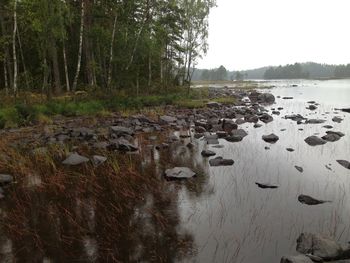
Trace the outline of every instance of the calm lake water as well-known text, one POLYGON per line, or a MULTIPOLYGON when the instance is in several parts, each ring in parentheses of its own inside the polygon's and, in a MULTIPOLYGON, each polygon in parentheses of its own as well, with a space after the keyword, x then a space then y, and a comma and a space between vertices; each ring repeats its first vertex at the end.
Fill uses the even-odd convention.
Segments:
MULTIPOLYGON (((0 211, 0 215, 10 215, 10 234, 3 234, 0 227, 0 262, 105 262, 117 260, 121 262, 231 262, 254 263, 279 262, 282 256, 295 254, 296 238, 303 232, 323 233, 343 242, 350 242, 350 172, 335 161, 341 159, 350 160, 350 113, 336 112, 335 108, 350 107, 350 80, 320 81, 293 80, 289 81, 271 81, 258 84, 275 87, 265 91, 281 97, 267 109, 283 107, 280 116, 273 115, 274 121, 257 129, 250 123, 239 125, 249 133, 241 142, 231 143, 220 139, 221 148, 214 148, 203 140, 191 138, 172 145, 170 149, 159 151, 145 145, 150 143, 147 133, 137 137, 142 148, 140 155, 130 155, 130 162, 135 159, 135 164, 144 175, 160 178, 161 193, 148 188, 138 190, 143 197, 135 201, 131 193, 123 191, 128 185, 113 185, 113 176, 100 175, 86 181, 79 179, 72 172, 71 182, 64 189, 62 196, 58 194, 64 185, 64 179, 57 178, 57 188, 52 194, 44 194, 35 189, 48 179, 31 175, 22 183, 34 189, 30 192, 13 191, 4 202, 0 211), (162 176, 164 169, 176 166, 187 166, 198 172, 198 176, 187 181, 177 182, 164 180, 162 176), (335 126, 332 130, 346 133, 339 141, 319 146, 311 147, 304 142, 305 137, 317 134, 322 137, 327 130, 324 125, 335 126), (209 167, 207 158, 203 158, 200 153, 204 149, 211 149, 224 158, 232 158, 235 162, 232 167, 209 167), (282 117, 291 114, 300 114, 308 118, 319 118, 327 120, 324 124, 300 124, 282 117), (302 205, 297 198, 300 193, 331 202, 315 206, 302 205), (275 144, 265 143, 261 137, 271 133, 278 135, 281 139, 275 144), (279 189, 259 189, 254 182, 277 184, 279 189), (315 111, 306 110, 307 102, 313 100, 320 104, 315 111), (334 115, 345 119, 340 124, 332 121, 334 115), (18 205, 17 200, 28 200, 24 207, 18 205), (185 146, 191 140, 195 147, 191 150, 185 146), (295 169, 295 165, 303 167, 302 174, 295 169), (283 100, 284 96, 292 96, 293 100, 283 100), (91 182, 95 182, 98 187, 92 189, 91 182), (286 151, 290 146, 295 152, 286 151)), ((156 139, 162 142, 162 134, 156 139)))
MULTIPOLYGON (((194 198, 187 189, 183 189, 178 200, 183 227, 193 234, 198 253, 194 258, 190 258, 187 262, 244 262, 249 263, 278 262, 283 255, 295 254, 296 239, 302 231, 309 232, 324 233, 344 242, 350 241, 350 171, 339 165, 336 160, 343 159, 350 160, 350 113, 335 112, 334 108, 350 107, 350 80, 312 81, 299 80, 287 81, 267 81, 259 85, 275 86, 267 91, 281 97, 270 108, 284 107, 279 117, 274 116, 274 121, 256 130, 251 123, 241 125, 249 134, 241 143, 229 143, 224 140, 219 141, 226 147, 215 150, 218 156, 235 159, 234 167, 208 167, 207 162, 202 161, 208 177, 203 194, 194 198), (346 134, 341 140, 321 146, 311 147, 304 142, 305 138, 315 134, 323 136, 327 130, 321 126, 332 125, 335 131, 341 131, 346 134), (299 125, 290 120, 283 119, 283 116, 298 113, 308 118, 319 118, 327 120, 324 124, 299 125), (323 200, 330 200, 333 202, 315 206, 309 206, 299 203, 297 198, 301 193, 323 200), (281 138, 276 144, 268 144, 261 139, 262 135, 274 133, 281 138), (257 187, 255 181, 280 185, 278 189, 264 190, 257 187), (307 101, 317 101, 320 105, 316 111, 307 110, 307 101), (345 119, 342 123, 334 123, 332 119, 335 115, 345 119), (304 173, 298 172, 294 167, 295 165, 303 167, 304 173), (282 100, 283 96, 292 96, 294 100, 282 100), (288 146, 296 150, 288 153, 288 146), (271 150, 265 150, 266 145, 271 150)), ((199 141, 198 148, 212 148, 199 141)), ((199 163, 202 159, 198 152, 196 157, 199 163)))

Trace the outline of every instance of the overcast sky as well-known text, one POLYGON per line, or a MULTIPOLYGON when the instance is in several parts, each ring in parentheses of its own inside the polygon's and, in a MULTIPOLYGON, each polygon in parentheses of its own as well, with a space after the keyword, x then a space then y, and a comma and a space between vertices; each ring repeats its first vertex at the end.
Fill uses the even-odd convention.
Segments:
POLYGON ((350 63, 350 0, 217 0, 218 7, 211 10, 209 21, 209 53, 198 63, 197 68, 214 68, 222 65, 231 70, 238 70, 255 68, 263 66, 312 61, 322 63, 339 64, 350 63))

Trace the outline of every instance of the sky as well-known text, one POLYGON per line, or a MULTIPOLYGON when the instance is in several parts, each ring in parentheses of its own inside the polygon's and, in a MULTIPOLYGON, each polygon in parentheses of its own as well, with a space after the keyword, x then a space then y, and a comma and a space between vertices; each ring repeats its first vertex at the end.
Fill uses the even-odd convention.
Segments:
POLYGON ((217 7, 211 10, 209 18, 209 49, 207 55, 198 60, 197 68, 215 68, 223 64, 228 70, 239 70, 250 69, 272 65, 281 65, 299 62, 313 62, 333 64, 345 64, 350 63, 350 0, 217 0, 217 7))

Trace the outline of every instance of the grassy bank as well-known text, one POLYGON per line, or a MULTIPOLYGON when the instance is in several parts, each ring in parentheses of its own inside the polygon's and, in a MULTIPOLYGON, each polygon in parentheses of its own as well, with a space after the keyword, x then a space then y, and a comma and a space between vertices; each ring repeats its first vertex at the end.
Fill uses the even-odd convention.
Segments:
MULTIPOLYGON (((81 93, 73 95, 67 95, 54 98, 49 101, 38 95, 32 94, 28 94, 14 101, 10 98, 3 97, 2 103, 0 106, 0 128, 9 128, 42 123, 47 124, 52 122, 51 118, 58 115, 70 117, 75 116, 104 116, 108 115, 112 112, 116 112, 127 113, 139 111, 149 108, 160 107, 170 105, 183 108, 204 108, 209 101, 209 93, 207 88, 192 90, 189 95, 183 90, 174 90, 166 94, 142 96, 128 96, 124 94, 112 94, 108 96, 90 93, 81 93)), ((230 104, 234 103, 234 98, 230 97, 216 98, 215 101, 225 104, 230 104)))

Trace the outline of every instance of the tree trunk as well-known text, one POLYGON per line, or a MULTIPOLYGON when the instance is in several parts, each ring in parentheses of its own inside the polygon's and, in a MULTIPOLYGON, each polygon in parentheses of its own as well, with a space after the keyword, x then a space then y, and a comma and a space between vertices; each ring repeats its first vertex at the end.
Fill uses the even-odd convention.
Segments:
POLYGON ((86 74, 89 86, 95 86, 96 84, 95 63, 93 47, 92 41, 90 35, 89 37, 89 32, 91 29, 93 21, 92 20, 92 14, 93 4, 91 0, 83 0, 86 1, 85 5, 85 9, 84 30, 85 31, 84 38, 84 48, 85 62, 85 66, 86 74))
POLYGON ((117 20, 117 16, 116 14, 114 21, 112 35, 111 43, 110 48, 109 66, 108 69, 107 87, 110 89, 111 88, 112 70, 113 53, 113 49, 115 37, 116 26, 117 20))
POLYGON ((52 40, 50 46, 52 63, 54 80, 55 85, 54 90, 55 95, 59 95, 61 92, 61 87, 60 74, 58 62, 57 51, 56 43, 52 40))
POLYGON ((17 36, 20 52, 21 58, 22 60, 22 64, 25 78, 27 91, 29 91, 30 87, 29 86, 29 82, 27 73, 27 69, 26 68, 24 56, 22 46, 20 35, 19 29, 17 27, 17 36))
POLYGON ((7 67, 6 68, 7 60, 5 56, 3 64, 4 72, 4 76, 5 88, 5 92, 7 96, 8 94, 8 90, 9 90, 8 86, 7 67))
POLYGON ((140 28, 138 33, 137 36, 134 46, 129 62, 126 67, 125 69, 128 70, 132 64, 133 62, 133 61, 136 51, 139 40, 140 37, 143 30, 144 24, 144 19, 141 24, 141 28, 140 28))
POLYGON ((16 41, 17 23, 17 0, 14 0, 14 13, 13 17, 14 21, 13 30, 12 42, 13 46, 13 60, 14 66, 13 91, 15 98, 17 95, 17 81, 18 67, 17 62, 16 45, 16 41))
POLYGON ((81 64, 82 50, 83 41, 84 27, 84 19, 85 13, 84 4, 84 0, 81 0, 81 22, 80 29, 79 44, 78 59, 77 63, 77 67, 74 79, 73 86, 73 91, 75 91, 77 87, 77 84, 80 71, 81 64))
POLYGON ((69 92, 70 92, 70 87, 69 76, 67 63, 66 52, 65 43, 63 39, 63 49, 62 47, 63 53, 64 67, 65 73, 66 87, 66 91, 69 92))

